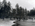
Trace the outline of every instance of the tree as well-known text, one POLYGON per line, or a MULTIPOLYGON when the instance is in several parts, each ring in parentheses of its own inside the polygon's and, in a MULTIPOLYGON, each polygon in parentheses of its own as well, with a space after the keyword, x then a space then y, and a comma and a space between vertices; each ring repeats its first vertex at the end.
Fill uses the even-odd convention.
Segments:
POLYGON ((4 1, 2 2, 4 5, 7 4, 6 0, 2 0, 4 1))
POLYGON ((30 13, 31 16, 34 16, 35 14, 35 10, 31 10, 30 13))
POLYGON ((5 19, 3 18, 9 18, 9 14, 11 9, 10 4, 10 2, 7 3, 8 2, 4 1, 5 3, 2 4, 4 4, 1 8, 0 12, 1 14, 1 18, 5 19), (3 8, 3 6, 4 6, 4 7, 3 8))
POLYGON ((20 16, 19 18, 21 19, 22 17, 22 7, 20 7, 19 17, 20 16))
POLYGON ((22 20, 24 17, 24 7, 22 10, 22 20))
POLYGON ((16 7, 17 11, 16 9, 18 15, 19 13, 19 6, 20 5, 16 4, 16 7))
POLYGON ((22 7, 20 7, 20 15, 22 15, 22 7))
POLYGON ((25 7, 24 14, 24 18, 26 21, 27 17, 27 9, 25 7))
POLYGON ((16 10, 17 20, 19 17, 19 6, 20 5, 16 4, 16 10))
POLYGON ((28 10, 27 16, 30 16, 30 12, 28 10))
POLYGON ((11 5, 9 1, 8 4, 7 9, 5 9, 7 12, 9 18, 10 11, 11 9, 11 5))
POLYGON ((16 14, 16 9, 13 9, 13 18, 15 18, 16 14))

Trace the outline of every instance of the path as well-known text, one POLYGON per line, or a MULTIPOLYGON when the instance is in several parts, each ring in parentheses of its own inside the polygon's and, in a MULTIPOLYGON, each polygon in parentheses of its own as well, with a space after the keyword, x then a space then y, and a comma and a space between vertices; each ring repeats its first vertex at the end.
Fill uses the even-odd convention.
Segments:
POLYGON ((4 20, 4 22, 1 18, 0 21, 0 26, 12 26, 14 24, 16 23, 12 23, 16 20, 4 20))
POLYGON ((35 19, 33 22, 30 18, 29 20, 23 21, 22 20, 18 22, 20 25, 21 26, 35 26, 35 19))

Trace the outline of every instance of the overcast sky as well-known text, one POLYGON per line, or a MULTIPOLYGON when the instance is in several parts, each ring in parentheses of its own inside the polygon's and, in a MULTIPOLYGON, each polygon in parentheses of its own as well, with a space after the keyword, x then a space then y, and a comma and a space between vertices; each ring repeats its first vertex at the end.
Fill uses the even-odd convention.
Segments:
MULTIPOLYGON (((15 5, 18 3, 20 7, 21 5, 23 8, 27 8, 27 10, 29 10, 33 9, 34 6, 35 8, 35 0, 8 0, 6 1, 10 1, 13 8, 14 7, 15 9, 15 5)), ((1 1, 2 1, 3 0, 1 0, 1 1)))

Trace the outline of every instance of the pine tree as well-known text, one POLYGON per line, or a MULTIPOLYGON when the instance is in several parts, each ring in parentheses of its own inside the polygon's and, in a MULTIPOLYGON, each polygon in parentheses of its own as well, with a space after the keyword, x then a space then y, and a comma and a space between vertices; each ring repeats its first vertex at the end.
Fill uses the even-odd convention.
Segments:
POLYGON ((1 13, 2 17, 0 17, 4 19, 5 18, 9 18, 9 14, 11 9, 9 1, 7 4, 6 0, 4 0, 3 5, 4 3, 4 8, 2 5, 1 10, 2 15, 1 13))
POLYGON ((20 9, 19 11, 19 6, 20 5, 16 4, 16 10, 17 20, 19 17, 19 13, 20 9))

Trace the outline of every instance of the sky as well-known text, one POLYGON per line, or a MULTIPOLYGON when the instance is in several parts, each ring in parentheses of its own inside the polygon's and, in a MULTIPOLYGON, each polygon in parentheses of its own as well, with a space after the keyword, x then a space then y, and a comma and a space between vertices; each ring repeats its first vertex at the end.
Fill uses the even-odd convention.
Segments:
MULTIPOLYGON (((15 6, 18 2, 19 6, 20 6, 27 9, 28 10, 34 9, 32 8, 34 7, 35 9, 35 0, 6 0, 7 2, 10 1, 12 7, 15 8, 15 6)), ((2 2, 4 0, 0 0, 2 2)))

